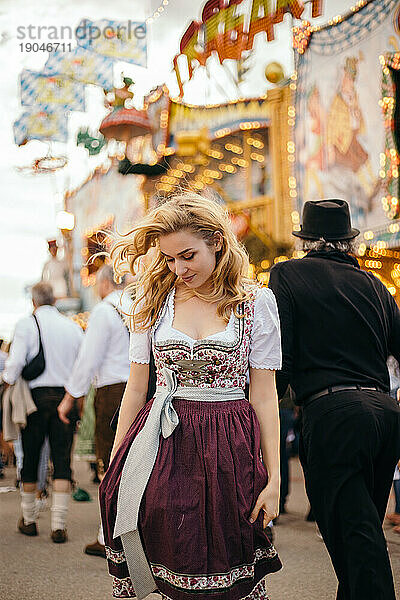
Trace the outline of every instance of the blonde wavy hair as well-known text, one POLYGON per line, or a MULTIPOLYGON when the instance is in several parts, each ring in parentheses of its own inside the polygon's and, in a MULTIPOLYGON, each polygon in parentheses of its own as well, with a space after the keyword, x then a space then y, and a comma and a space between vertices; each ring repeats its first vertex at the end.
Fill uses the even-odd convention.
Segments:
POLYGON ((210 279, 210 292, 205 294, 191 289, 191 294, 210 302, 217 303, 217 314, 228 322, 232 309, 237 316, 237 306, 250 297, 250 286, 256 284, 248 278, 249 262, 247 252, 237 239, 230 223, 227 210, 215 201, 191 192, 186 192, 171 197, 161 205, 149 211, 135 227, 125 235, 119 235, 110 251, 117 279, 130 272, 137 280, 125 289, 134 297, 132 314, 128 315, 131 330, 142 330, 153 326, 169 292, 174 286, 178 278, 169 268, 165 258, 160 252, 159 237, 185 230, 187 230, 202 239, 211 247, 215 242, 215 233, 220 232, 222 239, 222 248, 216 254, 216 265, 210 279), (152 261, 144 268, 141 259, 147 255, 152 261))

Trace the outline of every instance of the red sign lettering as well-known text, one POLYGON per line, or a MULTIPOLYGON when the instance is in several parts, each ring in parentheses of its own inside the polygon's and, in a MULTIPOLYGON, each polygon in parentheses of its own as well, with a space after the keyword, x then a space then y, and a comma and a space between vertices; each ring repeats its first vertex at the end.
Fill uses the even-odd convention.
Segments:
MULTIPOLYGON (((244 50, 252 50, 255 35, 265 31, 268 41, 274 40, 274 25, 281 22, 286 13, 292 14, 293 18, 300 19, 304 11, 304 5, 302 0, 252 0, 249 20, 248 31, 244 30, 245 15, 237 12, 243 0, 208 0, 203 7, 202 16, 202 21, 192 21, 182 37, 180 45, 180 52, 186 56, 188 62, 189 78, 193 75, 193 61, 197 60, 201 65, 205 65, 207 59, 213 52, 217 53, 220 63, 225 59, 240 59, 244 50)), ((319 17, 322 13, 322 0, 312 0, 312 17, 319 17)), ((181 93, 184 94, 176 56, 174 65, 181 93)))

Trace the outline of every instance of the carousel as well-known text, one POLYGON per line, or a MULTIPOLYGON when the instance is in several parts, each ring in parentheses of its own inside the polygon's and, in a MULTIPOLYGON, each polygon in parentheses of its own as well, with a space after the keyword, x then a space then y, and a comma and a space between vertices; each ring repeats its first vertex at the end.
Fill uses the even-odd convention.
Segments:
POLYGON ((292 81, 285 80, 280 66, 275 63, 267 68, 266 76, 277 85, 260 98, 243 99, 223 104, 200 106, 191 105, 170 97, 166 86, 158 87, 146 97, 143 111, 119 106, 101 122, 100 131, 108 139, 115 139, 124 144, 124 155, 119 162, 118 171, 126 177, 140 176, 145 210, 152 207, 176 191, 189 190, 211 194, 219 201, 224 203, 229 211, 237 235, 248 249, 252 264, 252 274, 265 283, 268 278, 268 270, 272 263, 286 256, 292 243, 290 237, 294 196, 295 192, 292 172, 294 147, 292 136, 294 109, 292 101, 292 81))

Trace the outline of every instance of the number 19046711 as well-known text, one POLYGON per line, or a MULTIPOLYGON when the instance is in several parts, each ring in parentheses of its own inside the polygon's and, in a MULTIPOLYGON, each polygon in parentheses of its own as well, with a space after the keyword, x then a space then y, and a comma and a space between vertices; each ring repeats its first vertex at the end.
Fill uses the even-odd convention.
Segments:
POLYGON ((20 50, 22 52, 37 52, 41 51, 46 52, 53 52, 58 51, 67 52, 65 51, 72 52, 72 43, 64 43, 54 42, 42 43, 40 44, 36 42, 32 43, 33 42, 25 42, 19 44, 20 50))

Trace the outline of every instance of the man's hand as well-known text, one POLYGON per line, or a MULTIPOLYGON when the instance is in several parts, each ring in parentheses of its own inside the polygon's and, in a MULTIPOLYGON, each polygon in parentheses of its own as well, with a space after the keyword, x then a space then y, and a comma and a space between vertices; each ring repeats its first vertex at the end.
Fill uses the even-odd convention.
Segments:
POLYGON ((61 421, 66 424, 70 424, 70 420, 68 418, 69 413, 70 413, 74 406, 75 399, 70 393, 66 392, 61 402, 58 406, 57 411, 58 409, 58 414, 61 421))

